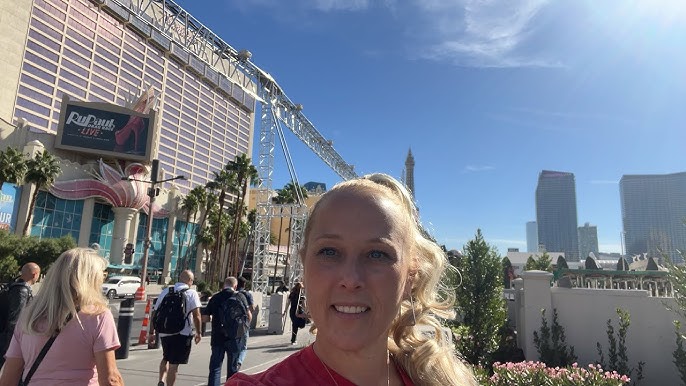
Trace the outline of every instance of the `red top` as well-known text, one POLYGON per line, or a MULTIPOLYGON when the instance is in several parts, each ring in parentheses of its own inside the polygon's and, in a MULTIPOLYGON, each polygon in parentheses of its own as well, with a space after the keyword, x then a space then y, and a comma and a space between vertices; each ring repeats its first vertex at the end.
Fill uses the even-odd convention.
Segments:
MULTIPOLYGON (((311 345, 291 355, 281 362, 261 373, 250 375, 242 373, 236 373, 226 382, 225 386, 246 386, 250 385, 263 386, 284 386, 333 385, 331 377, 333 377, 338 386, 355 386, 355 384, 338 374, 332 369, 326 369, 315 353, 311 345)), ((401 368, 395 365, 402 379, 405 386, 414 386, 413 382, 401 368)))

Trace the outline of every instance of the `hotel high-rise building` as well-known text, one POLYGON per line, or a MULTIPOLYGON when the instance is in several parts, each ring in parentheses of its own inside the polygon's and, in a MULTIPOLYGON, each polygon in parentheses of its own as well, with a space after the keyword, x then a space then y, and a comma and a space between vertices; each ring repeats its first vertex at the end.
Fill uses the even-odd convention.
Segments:
POLYGON ((534 253, 539 251, 538 244, 538 234, 537 225, 536 221, 530 221, 526 223, 526 232, 527 248, 527 252, 534 253))
POLYGON ((672 174, 656 175, 623 175, 620 181, 620 193, 625 247, 628 256, 647 253, 652 257, 660 257, 664 253, 669 255, 674 262, 683 262, 683 258, 677 251, 686 251, 686 226, 684 222, 686 218, 686 172, 672 174))
POLYGON ((196 186, 203 186, 214 178, 213 174, 241 154, 252 155, 257 86, 242 72, 237 59, 228 54, 229 45, 171 1, 118 2, 89 0, 0 1, 0 45, 2 49, 0 81, 0 151, 11 146, 31 155, 46 150, 57 158, 62 170, 54 186, 39 192, 32 217, 26 214, 32 186, 3 185, 3 199, 12 199, 18 209, 9 214, 5 227, 21 230, 28 221, 28 233, 37 237, 58 237, 70 234, 80 246, 99 244, 101 254, 117 267, 135 269, 140 267, 146 232, 150 234, 148 269, 162 272, 165 277, 177 269, 177 261, 199 273, 203 265, 193 246, 195 224, 178 215, 180 197, 196 186), (185 179, 157 185, 161 192, 152 206, 148 202, 147 185, 136 180, 148 180, 152 158, 159 160, 159 180, 182 175, 185 179), (66 120, 62 109, 91 102, 99 104, 73 107, 74 114, 99 114, 91 125, 78 134, 74 127, 90 124, 91 120, 66 119, 70 136, 60 134, 60 122, 66 120), (111 144, 114 150, 98 153, 92 145, 97 142, 111 144), (123 259, 123 250, 130 243, 134 249, 133 261, 123 259), (142 94, 151 96, 133 112, 131 105, 142 94), (69 150, 64 145, 67 139, 85 144, 69 150), (148 228, 148 214, 153 212, 153 220, 148 228), (114 121, 117 117, 116 130, 112 138, 114 121), (114 109, 128 107, 127 113, 114 109))
POLYGON ((568 261, 579 261, 575 180, 574 174, 568 172, 550 171, 544 170, 539 175, 538 183, 536 191, 536 212, 538 232, 538 244, 544 246, 547 251, 555 251, 564 252, 568 261))
POLYGON ((597 227, 593 226, 586 222, 583 226, 578 228, 578 234, 579 246, 580 258, 583 259, 587 258, 591 252, 598 258, 599 252, 597 232, 597 227))

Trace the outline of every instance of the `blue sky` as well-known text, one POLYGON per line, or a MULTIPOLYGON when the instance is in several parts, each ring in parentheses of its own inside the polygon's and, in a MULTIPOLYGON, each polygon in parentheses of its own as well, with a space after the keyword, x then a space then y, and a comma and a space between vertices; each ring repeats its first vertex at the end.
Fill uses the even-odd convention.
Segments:
MULTIPOLYGON (((348 163, 354 164, 357 173, 384 172, 400 178, 409 147, 415 156, 415 188, 422 219, 440 243, 458 250, 481 228, 486 240, 504 254, 509 246, 526 250, 525 222, 535 220, 534 196, 539 172, 544 169, 573 172, 576 176, 578 223, 597 225, 601 252, 619 252, 622 226, 618 181, 623 174, 656 174, 686 171, 686 3, 682 0, 524 0, 520 1, 454 0, 258 0, 200 1, 182 0, 177 3, 235 48, 251 50, 253 62, 273 76, 293 102, 305 105, 303 111, 348 163)), ((332 185, 341 179, 291 134, 287 140, 300 182, 319 181, 332 185)), ((279 150, 273 186, 280 189, 290 178, 279 150)))

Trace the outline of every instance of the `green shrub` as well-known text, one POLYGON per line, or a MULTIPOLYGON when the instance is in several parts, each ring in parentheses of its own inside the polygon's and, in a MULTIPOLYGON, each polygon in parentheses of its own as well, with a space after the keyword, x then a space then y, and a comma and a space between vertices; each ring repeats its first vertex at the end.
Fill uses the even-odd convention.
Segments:
POLYGON ((681 380, 682 384, 686 385, 686 349, 684 349, 684 341, 686 340, 686 336, 681 334, 681 325, 679 321, 674 321, 676 340, 676 348, 673 353, 674 363, 680 375, 681 380))
POLYGON ((42 271, 46 272, 50 265, 58 258, 60 254, 69 249, 76 247, 76 243, 71 236, 65 236, 58 239, 48 238, 40 239, 36 237, 24 237, 8 233, 7 231, 0 231, 0 278, 7 274, 15 278, 18 274, 18 269, 25 264, 29 262, 34 262, 40 266, 42 271), (13 260, 17 267, 12 266, 13 260))
POLYGON ((15 278, 19 275, 19 266, 13 256, 0 256, 0 282, 4 283, 9 282, 15 278))
POLYGON ((619 329, 616 337, 614 327, 611 319, 608 319, 607 324, 608 348, 608 358, 609 362, 606 364, 602 348, 599 342, 597 344, 597 350, 600 358, 599 363, 602 367, 631 377, 633 372, 636 371, 635 381, 630 384, 634 385, 638 385, 643 378, 643 370, 644 362, 638 362, 636 369, 628 366, 628 358, 626 344, 626 338, 630 322, 630 313, 617 307, 616 312, 619 317, 619 329))
POLYGON ((534 343, 538 352, 540 361, 546 364, 550 367, 564 367, 569 366, 578 359, 574 352, 574 347, 568 347, 566 341, 564 329, 558 322, 558 315, 556 309, 553 310, 553 322, 551 327, 548 326, 547 318, 545 316, 546 310, 541 308, 542 324, 539 332, 534 331, 534 343))

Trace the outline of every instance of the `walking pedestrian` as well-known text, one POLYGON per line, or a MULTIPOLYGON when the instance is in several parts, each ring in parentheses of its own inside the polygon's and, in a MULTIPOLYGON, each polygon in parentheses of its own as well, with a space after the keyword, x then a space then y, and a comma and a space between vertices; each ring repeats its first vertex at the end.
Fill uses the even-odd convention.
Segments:
POLYGON ((201 302, 197 291, 190 288, 194 280, 194 274, 189 270, 183 270, 179 277, 179 281, 172 286, 164 289, 153 306, 152 314, 148 337, 150 343, 155 342, 155 335, 159 333, 163 351, 163 357, 159 366, 159 373, 158 386, 174 386, 179 365, 188 363, 191 347, 191 343, 194 339, 196 346, 201 340, 201 317, 200 312, 201 302))
MULTIPOLYGON (((292 323, 291 344, 296 346, 297 342, 297 336, 298 330, 304 328, 308 321, 304 314, 301 302, 302 302, 302 296, 303 284, 297 281, 291 290, 288 297, 288 303, 286 307, 289 311, 289 315, 292 323)), ((285 318, 285 310, 283 315, 285 318)))
POLYGON ((225 355, 227 359, 227 379, 239 371, 239 356, 245 344, 249 322, 252 316, 247 300, 243 294, 237 291, 238 282, 235 277, 227 277, 224 283, 224 289, 211 297, 203 313, 203 322, 212 322, 211 343, 211 355, 209 367, 208 386, 216 386, 221 385, 221 369, 225 355))
MULTIPOLYGON (((251 320, 253 315, 255 315, 255 306, 253 297, 251 293, 245 289, 247 281, 244 277, 239 277, 238 280, 237 291, 244 295, 247 301, 249 312, 250 310, 251 320)), ((247 342, 249 337, 249 333, 250 329, 248 328, 245 333, 245 338, 238 360, 238 368, 240 369, 245 358, 247 354, 247 342)))
POLYGON ((16 325, 21 312, 32 299, 33 297, 31 286, 36 283, 40 275, 40 267, 36 264, 32 262, 26 264, 22 267, 20 277, 8 286, 6 293, 2 294, 2 301, 0 307, 0 367, 1 369, 5 361, 5 354, 8 348, 16 325))

